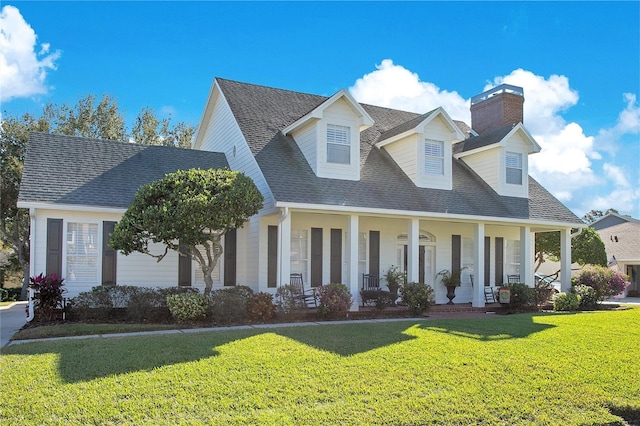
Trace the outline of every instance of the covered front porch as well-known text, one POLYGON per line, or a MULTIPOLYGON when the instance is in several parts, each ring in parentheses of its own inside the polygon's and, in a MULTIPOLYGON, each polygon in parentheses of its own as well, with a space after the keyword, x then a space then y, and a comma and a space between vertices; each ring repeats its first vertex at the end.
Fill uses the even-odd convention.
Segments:
POLYGON ((341 282, 349 288, 354 300, 351 310, 359 310, 362 304, 360 292, 363 286, 363 275, 367 274, 378 277, 381 289, 386 289, 385 273, 393 266, 406 274, 407 282, 422 282, 434 288, 436 304, 446 304, 449 300, 446 296, 447 291, 436 275, 440 271, 462 269, 462 284, 456 291, 455 303, 471 303, 474 308, 485 307, 485 287, 495 287, 508 282, 508 276, 517 276, 521 282, 534 286, 534 244, 536 232, 561 231, 561 269, 562 289, 570 288, 571 228, 557 224, 543 224, 496 218, 465 217, 453 215, 408 215, 400 210, 398 214, 310 209, 283 207, 273 214, 262 216, 260 220, 259 290, 274 292, 277 287, 289 283, 291 274, 301 274, 306 288, 315 287, 332 282, 341 282))

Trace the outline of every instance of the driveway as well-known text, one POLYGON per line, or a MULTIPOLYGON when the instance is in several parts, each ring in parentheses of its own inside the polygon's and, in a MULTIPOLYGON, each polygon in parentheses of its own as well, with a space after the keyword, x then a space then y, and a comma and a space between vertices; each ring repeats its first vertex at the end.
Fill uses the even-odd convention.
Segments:
POLYGON ((22 328, 26 321, 25 307, 27 302, 18 302, 9 307, 4 307, 0 308, 0 348, 5 346, 10 340, 13 335, 22 328))

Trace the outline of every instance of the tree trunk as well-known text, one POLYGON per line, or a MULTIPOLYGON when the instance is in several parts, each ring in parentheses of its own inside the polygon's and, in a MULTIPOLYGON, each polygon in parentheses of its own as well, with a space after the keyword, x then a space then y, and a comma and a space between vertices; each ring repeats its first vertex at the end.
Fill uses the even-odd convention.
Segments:
POLYGON ((204 292, 205 296, 210 294, 212 289, 213 281, 211 274, 211 271, 207 272, 204 267, 203 270, 205 286, 204 292))
POLYGON ((27 300, 27 291, 30 281, 29 273, 30 271, 30 267, 29 263, 27 263, 22 265, 23 273, 23 280, 21 292, 20 300, 27 300))

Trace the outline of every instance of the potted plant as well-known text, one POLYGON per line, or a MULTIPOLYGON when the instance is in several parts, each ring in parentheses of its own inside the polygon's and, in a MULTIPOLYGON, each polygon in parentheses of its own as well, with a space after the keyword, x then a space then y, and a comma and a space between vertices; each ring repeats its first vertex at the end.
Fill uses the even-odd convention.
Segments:
POLYGON ((390 293, 397 296, 400 286, 404 284, 405 280, 405 273, 400 271, 398 267, 393 265, 385 272, 384 276, 386 283, 390 293))
POLYGON ((455 298, 455 288, 461 286, 461 279, 462 271, 467 268, 465 267, 452 272, 446 269, 441 271, 436 274, 436 278, 441 277, 441 282, 447 289, 447 297, 450 301, 446 304, 454 304, 452 300, 455 298))

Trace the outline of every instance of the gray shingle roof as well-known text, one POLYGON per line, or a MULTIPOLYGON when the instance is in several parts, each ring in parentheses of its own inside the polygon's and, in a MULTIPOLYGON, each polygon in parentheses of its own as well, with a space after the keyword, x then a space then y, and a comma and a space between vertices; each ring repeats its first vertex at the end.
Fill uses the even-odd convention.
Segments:
POLYGON ((614 256, 619 260, 635 260, 640 261, 640 223, 632 221, 628 221, 604 228, 597 231, 603 241, 608 258, 614 256))
POLYGON ((479 148, 496 144, 503 140, 513 128, 513 126, 507 126, 490 132, 489 132, 482 135, 470 137, 463 141, 453 144, 452 150, 454 155, 459 153, 471 151, 479 148))
POLYGON ((229 167, 224 154, 159 146, 147 146, 130 143, 74 137, 41 133, 31 133, 27 147, 22 180, 19 196, 19 201, 121 208, 126 208, 132 200, 138 188, 142 185, 164 177, 166 173, 193 168, 216 168, 229 167))
POLYGON ((400 128, 410 121, 420 121, 424 115, 363 104, 364 108, 376 122, 373 126, 361 133, 361 180, 355 181, 321 178, 315 175, 293 139, 282 134, 281 130, 325 101, 326 97, 306 94, 220 79, 216 79, 263 173, 276 201, 412 211, 556 221, 581 224, 581 220, 530 177, 530 199, 500 196, 461 160, 453 160, 453 189, 449 191, 416 187, 385 150, 373 146, 385 132, 400 128))

